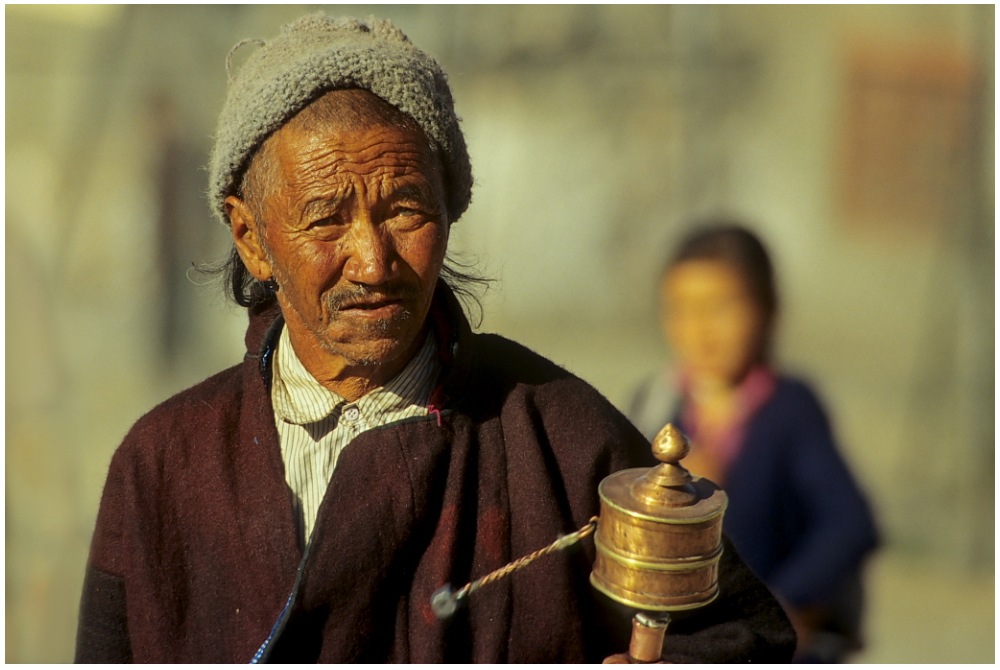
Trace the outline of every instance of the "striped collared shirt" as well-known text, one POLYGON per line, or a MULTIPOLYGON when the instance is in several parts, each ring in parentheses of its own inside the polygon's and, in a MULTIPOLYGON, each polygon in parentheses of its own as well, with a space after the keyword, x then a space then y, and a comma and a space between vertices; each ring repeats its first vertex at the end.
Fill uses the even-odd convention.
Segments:
POLYGON ((433 333, 429 333, 422 347, 401 372, 384 386, 374 390, 354 402, 349 402, 320 384, 303 366, 294 351, 286 327, 282 330, 274 363, 271 396, 287 482, 294 495, 300 542, 305 545, 311 535, 317 513, 342 450, 363 431, 403 419, 427 415, 431 397, 442 367, 436 353, 433 333))

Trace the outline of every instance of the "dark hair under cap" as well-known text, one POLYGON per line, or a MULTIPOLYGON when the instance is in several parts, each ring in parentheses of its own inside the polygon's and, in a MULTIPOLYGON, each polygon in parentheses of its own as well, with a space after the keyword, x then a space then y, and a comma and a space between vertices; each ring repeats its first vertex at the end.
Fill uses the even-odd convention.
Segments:
POLYGON ((319 14, 307 15, 283 27, 279 35, 269 41, 249 40, 262 44, 231 79, 229 91, 220 116, 210 163, 209 198, 215 216, 227 226, 224 198, 237 193, 241 178, 263 141, 324 92, 345 88, 361 88, 371 92, 414 119, 441 157, 445 171, 450 222, 458 219, 471 202, 472 172, 468 153, 445 74, 434 58, 411 43, 407 36, 388 20, 370 18, 367 23, 352 18, 332 18, 319 14))

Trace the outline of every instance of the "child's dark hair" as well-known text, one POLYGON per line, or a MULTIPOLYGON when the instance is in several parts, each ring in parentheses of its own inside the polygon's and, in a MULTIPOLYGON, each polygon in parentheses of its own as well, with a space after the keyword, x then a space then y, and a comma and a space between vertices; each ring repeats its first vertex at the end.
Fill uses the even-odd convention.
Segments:
POLYGON ((682 262, 696 260, 720 261, 730 266, 742 277, 751 297, 770 323, 777 311, 778 301, 773 268, 768 252, 759 238, 743 225, 732 221, 716 220, 701 223, 684 239, 664 267, 663 275, 682 262))

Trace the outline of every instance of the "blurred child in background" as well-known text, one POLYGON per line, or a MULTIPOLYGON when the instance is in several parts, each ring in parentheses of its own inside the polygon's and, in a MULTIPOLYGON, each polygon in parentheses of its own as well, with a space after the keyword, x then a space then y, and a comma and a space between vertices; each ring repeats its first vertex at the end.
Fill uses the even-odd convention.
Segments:
POLYGON ((730 500, 723 526, 745 560, 782 600, 799 634, 797 661, 836 662, 860 646, 859 631, 862 601, 860 570, 864 558, 877 544, 876 528, 869 507, 837 450, 825 411, 808 384, 780 374, 771 366, 770 351, 778 303, 772 264, 762 243, 745 227, 723 223, 702 227, 684 241, 666 265, 660 283, 662 328, 674 355, 675 367, 655 373, 640 386, 630 407, 630 418, 651 440, 666 422, 673 422, 691 438, 691 452, 683 464, 695 474, 706 477, 726 489, 730 500))

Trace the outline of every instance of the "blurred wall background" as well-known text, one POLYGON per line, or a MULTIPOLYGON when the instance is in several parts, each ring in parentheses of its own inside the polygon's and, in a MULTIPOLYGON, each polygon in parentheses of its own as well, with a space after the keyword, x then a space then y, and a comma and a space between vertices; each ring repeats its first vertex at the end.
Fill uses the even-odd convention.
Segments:
MULTIPOLYGON (((870 567, 869 645, 856 660, 878 662, 990 662, 994 657, 994 7, 979 6, 389 6, 328 8, 329 13, 388 16, 446 67, 463 121, 477 179, 473 205, 453 230, 453 251, 496 279, 481 328, 516 338, 581 375, 623 408, 638 380, 669 357, 656 328, 654 282, 664 255, 692 218, 721 212, 745 217, 768 242, 777 262, 784 301, 778 357, 785 367, 814 381, 828 404, 846 457, 874 503, 887 543, 870 567)), ((205 205, 207 153, 225 89, 225 55, 238 39, 275 35, 278 26, 308 10, 300 6, 6 6, 6 316, 6 654, 9 663, 71 660, 78 602, 89 541, 109 458, 129 426, 156 402, 241 359, 244 318, 192 264, 222 259, 230 242, 205 205)))

